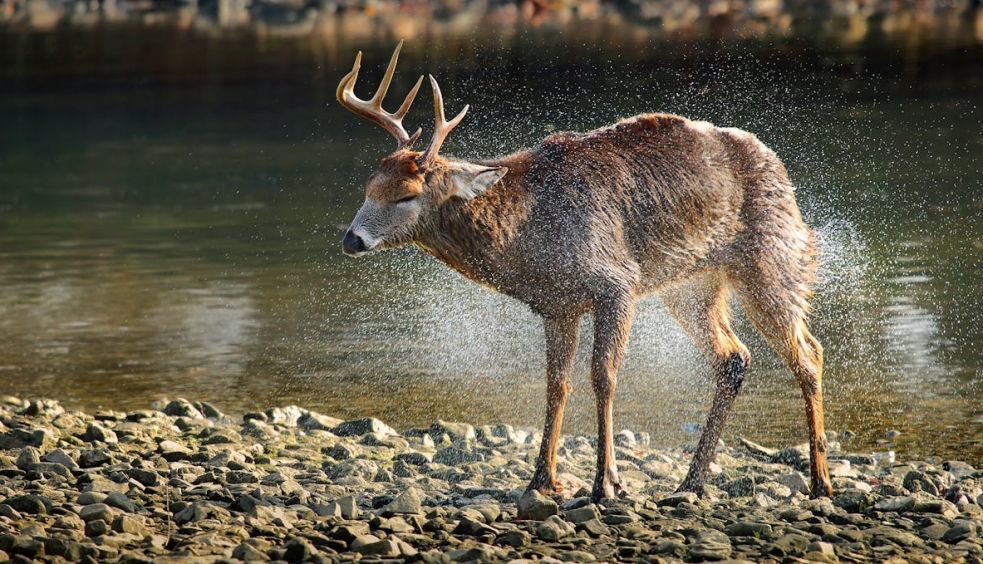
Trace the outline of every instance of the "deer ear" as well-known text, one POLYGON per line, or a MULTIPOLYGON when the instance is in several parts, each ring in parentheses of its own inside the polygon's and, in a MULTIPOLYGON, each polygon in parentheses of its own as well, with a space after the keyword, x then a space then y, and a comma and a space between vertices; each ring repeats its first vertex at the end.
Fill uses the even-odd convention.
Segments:
POLYGON ((457 196, 467 201, 476 197, 499 181, 508 171, 508 167, 489 167, 468 163, 456 166, 452 173, 453 191, 452 196, 457 196))

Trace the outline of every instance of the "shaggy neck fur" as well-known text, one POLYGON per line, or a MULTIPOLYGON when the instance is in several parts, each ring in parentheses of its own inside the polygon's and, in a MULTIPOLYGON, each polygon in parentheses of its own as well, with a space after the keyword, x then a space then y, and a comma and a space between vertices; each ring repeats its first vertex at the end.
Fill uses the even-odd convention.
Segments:
POLYGON ((499 286, 497 274, 515 237, 525 223, 533 204, 533 198, 522 180, 528 169, 528 155, 521 153, 493 161, 480 161, 482 165, 497 167, 504 166, 509 168, 509 172, 497 183, 482 194, 469 201, 453 196, 441 205, 431 220, 421 227, 415 242, 418 246, 468 278, 495 288, 499 286))

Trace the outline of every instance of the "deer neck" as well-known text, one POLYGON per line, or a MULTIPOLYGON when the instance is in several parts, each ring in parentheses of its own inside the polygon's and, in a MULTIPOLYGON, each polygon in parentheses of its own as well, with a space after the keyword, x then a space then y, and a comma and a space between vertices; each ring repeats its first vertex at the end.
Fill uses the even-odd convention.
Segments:
POLYGON ((494 288, 499 288, 502 282, 499 278, 502 271, 501 265, 509 259, 517 235, 527 220, 532 204, 532 199, 522 180, 521 171, 510 168, 510 172, 497 184, 479 196, 469 201, 454 199, 443 205, 431 224, 417 240, 417 245, 466 277, 494 288))

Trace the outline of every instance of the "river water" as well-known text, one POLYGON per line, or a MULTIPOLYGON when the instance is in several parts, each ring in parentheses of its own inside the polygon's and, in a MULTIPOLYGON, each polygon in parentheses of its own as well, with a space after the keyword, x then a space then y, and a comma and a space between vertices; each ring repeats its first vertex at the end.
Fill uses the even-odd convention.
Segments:
MULTIPOLYGON (((396 41, 390 36, 331 33, 293 38, 107 25, 97 30, 0 33, 0 393, 58 398, 65 406, 90 410, 147 408, 155 399, 180 396, 212 402, 229 413, 292 403, 339 417, 374 415, 397 427, 427 424, 436 418, 539 426, 545 406, 541 323, 520 304, 476 286, 418 251, 409 248, 355 260, 342 256, 339 240, 361 202, 363 181, 393 144, 387 133, 337 107, 333 90, 360 48, 365 51, 359 94, 370 95, 396 41)), ((794 33, 680 33, 590 25, 560 29, 432 30, 408 38, 392 93, 396 101, 422 73, 439 78, 449 115, 468 103, 472 109, 441 152, 464 157, 490 156, 529 146, 554 130, 594 128, 643 111, 666 111, 752 131, 779 153, 790 171, 804 215, 822 236, 824 257, 811 325, 826 349, 827 428, 856 433, 843 444, 853 451, 897 451, 901 459, 934 456, 983 463, 983 94, 983 43, 972 25, 952 32, 853 35, 820 27, 794 33)), ((615 425, 649 433, 663 447, 690 444, 709 407, 711 385, 705 363, 655 298, 642 303, 619 380, 615 425)), ((755 356, 751 375, 725 433, 781 447, 807 439, 803 403, 792 378, 739 313, 736 326, 755 356)), ((593 431, 594 419, 587 374, 588 338, 582 339, 566 431, 593 431)), ((409 129, 433 126, 428 91, 406 119, 409 129)))

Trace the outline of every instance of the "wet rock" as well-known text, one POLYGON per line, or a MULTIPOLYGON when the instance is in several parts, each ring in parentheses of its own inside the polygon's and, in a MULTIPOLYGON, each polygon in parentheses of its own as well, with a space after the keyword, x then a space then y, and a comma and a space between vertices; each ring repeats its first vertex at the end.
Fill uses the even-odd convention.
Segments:
POLYGON ((564 511, 563 516, 564 520, 574 524, 578 524, 593 520, 600 520, 601 514, 595 505, 592 504, 581 507, 564 511))
POLYGON ((8 506, 19 512, 34 515, 44 515, 49 513, 53 505, 50 499, 36 494, 22 494, 7 498, 3 503, 8 506))
POLYGON ((800 472, 796 471, 780 475, 775 478, 775 481, 789 488, 792 492, 796 492, 804 494, 808 494, 811 486, 807 478, 800 472))
MULTIPOLYGON (((99 442, 107 444, 115 444, 119 442, 118 438, 115 432, 97 423, 90 423, 81 439, 87 442, 99 442)), ((85 467, 85 466, 81 464, 79 465, 85 467)))
POLYGON ((269 556, 264 552, 251 545, 246 542, 242 542, 232 551, 231 556, 237 560, 248 562, 264 562, 270 560, 269 556))
POLYGON ((39 450, 32 446, 27 446, 22 448, 15 462, 16 467, 22 470, 27 471, 33 470, 41 461, 41 454, 39 450))
POLYGON ((928 475, 922 472, 912 470, 905 475, 902 484, 904 488, 911 492, 924 492, 932 496, 939 496, 939 489, 934 480, 928 475))
POLYGON ((888 512, 901 512, 908 511, 914 508, 915 504, 915 499, 909 496, 898 496, 894 497, 886 498, 875 503, 873 508, 877 511, 888 512))
POLYGON ((446 434, 454 442, 471 442, 477 439, 475 430, 472 425, 461 423, 455 423, 437 420, 430 427, 430 434, 434 437, 438 437, 446 434))
POLYGON ((517 501, 517 517, 521 519, 538 521, 542 521, 553 515, 557 515, 559 509, 557 504, 552 500, 545 497, 536 490, 531 490, 524 493, 517 501))
POLYGON ((302 537, 295 537, 286 543, 284 546, 285 551, 283 559, 290 563, 307 562, 319 552, 310 541, 302 537))
POLYGON ((185 417, 195 419, 204 419, 205 415, 196 407, 186 399, 178 398, 166 404, 162 411, 167 415, 178 417, 185 417))
POLYGON ((635 435, 632 431, 626 429, 618 432, 613 435, 613 439, 615 446, 630 448, 637 446, 637 441, 635 435))
POLYGON ((520 529, 508 531, 496 537, 494 542, 496 545, 507 546, 515 548, 521 548, 529 544, 532 538, 530 534, 520 529))
POLYGON ((748 536, 760 538, 772 535, 772 526, 766 523, 760 523, 744 521, 738 521, 727 526, 723 529, 726 535, 731 536, 743 537, 748 536))
POLYGON ((689 558, 694 561, 711 560, 725 560, 729 558, 733 552, 733 548, 727 535, 719 531, 711 529, 707 529, 697 531, 689 537, 690 543, 688 547, 689 558))
POLYGON ((342 422, 333 429, 334 433, 339 436, 360 436, 371 433, 376 433, 388 436, 394 436, 399 434, 396 431, 378 419, 372 418, 361 418, 342 422))
POLYGON ((329 431, 333 433, 336 427, 345 423, 343 420, 311 411, 307 411, 300 416, 297 421, 298 426, 306 430, 310 430, 329 431))
POLYGON ((561 539, 576 534, 575 528, 557 515, 551 515, 536 527, 536 533, 539 538, 547 542, 556 542, 561 539))
POLYGON ((698 500, 698 496, 692 492, 678 492, 665 497, 656 502, 658 506, 671 507, 676 507, 682 503, 686 503, 693 504, 698 500))
POLYGON ((966 520, 956 520, 949 529, 945 532, 941 538, 942 541, 950 544, 954 544, 971 538, 975 533, 975 529, 972 524, 972 523, 966 520))
POLYGON ((452 466, 484 461, 484 457, 482 454, 451 446, 439 450, 434 454, 433 459, 435 463, 448 465, 452 466))

